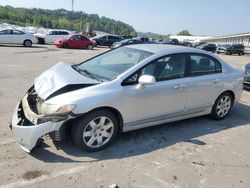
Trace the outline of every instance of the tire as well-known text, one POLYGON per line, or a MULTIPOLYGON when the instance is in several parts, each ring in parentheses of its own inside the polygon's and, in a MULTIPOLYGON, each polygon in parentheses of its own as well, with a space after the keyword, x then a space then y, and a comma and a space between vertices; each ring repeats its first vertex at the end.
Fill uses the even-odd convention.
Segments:
POLYGON ((69 46, 69 44, 67 43, 65 43, 61 46, 64 48, 68 48, 69 46))
POLYGON ((24 46, 27 47, 31 47, 32 45, 32 41, 30 40, 25 40, 23 43, 24 46))
POLYGON ((118 132, 118 121, 114 114, 111 112, 107 110, 99 110, 91 112, 89 114, 74 121, 71 132, 74 143, 81 149, 85 151, 92 152, 100 151, 101 150, 105 148, 113 142, 118 132))
POLYGON ((231 94, 227 92, 221 94, 216 100, 213 107, 211 112, 211 116, 213 119, 220 120, 224 119, 229 113, 233 104, 233 98, 231 94))
POLYGON ((93 50, 94 46, 90 44, 87 46, 88 51, 89 50, 93 50))

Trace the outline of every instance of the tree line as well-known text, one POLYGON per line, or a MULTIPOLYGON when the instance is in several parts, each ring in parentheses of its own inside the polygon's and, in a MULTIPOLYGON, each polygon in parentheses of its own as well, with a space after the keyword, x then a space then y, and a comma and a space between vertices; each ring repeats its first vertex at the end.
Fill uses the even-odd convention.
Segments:
POLYGON ((137 34, 133 27, 125 23, 108 18, 104 17, 100 17, 99 15, 95 14, 88 14, 81 11, 72 12, 64 9, 51 10, 32 8, 34 9, 20 8, 16 8, 9 6, 0 6, 0 20, 3 22, 24 26, 42 27, 54 29, 62 29, 80 31, 80 27, 84 33, 89 25, 95 30, 101 31, 113 34, 124 36, 136 36, 137 34), (79 25, 82 23, 82 26, 79 25))

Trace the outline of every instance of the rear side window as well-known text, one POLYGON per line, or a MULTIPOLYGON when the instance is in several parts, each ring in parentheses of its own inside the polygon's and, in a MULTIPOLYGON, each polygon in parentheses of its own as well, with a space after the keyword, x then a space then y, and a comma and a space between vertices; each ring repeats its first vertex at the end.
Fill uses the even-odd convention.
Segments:
POLYGON ((108 36, 108 39, 114 40, 118 40, 120 38, 116 36, 108 36))
POLYGON ((194 55, 190 55, 190 68, 189 66, 190 72, 190 76, 200 76, 205 75, 218 73, 222 72, 221 64, 215 59, 206 55, 198 54, 192 54, 194 55))
POLYGON ((21 35, 26 34, 24 32, 16 30, 13 30, 13 35, 21 35))
POLYGON ((68 35, 68 33, 64 31, 59 31, 59 35, 68 35))
POLYGON ((84 36, 81 36, 81 40, 87 40, 89 39, 84 36))

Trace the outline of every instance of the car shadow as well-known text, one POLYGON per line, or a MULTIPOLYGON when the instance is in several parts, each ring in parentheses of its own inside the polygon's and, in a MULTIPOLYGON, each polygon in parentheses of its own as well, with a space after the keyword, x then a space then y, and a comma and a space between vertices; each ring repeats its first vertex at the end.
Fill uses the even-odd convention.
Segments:
POLYGON ((89 49, 81 48, 65 48, 57 47, 57 49, 66 50, 71 50, 82 51, 83 50, 92 52, 90 51, 100 51, 100 49, 96 48, 96 47, 90 50, 89 49))
POLYGON ((42 46, 34 44, 30 47, 26 47, 22 45, 2 45, 1 43, 0 47, 5 47, 16 48, 20 48, 33 49, 37 49, 35 48, 40 49, 38 48, 48 49, 48 47, 46 46, 42 46))
POLYGON ((165 148, 181 142, 188 142, 196 145, 203 146, 207 144, 204 141, 197 139, 199 137, 220 132, 227 129, 242 126, 250 126, 250 106, 242 103, 240 103, 235 105, 231 112, 226 119, 219 121, 213 120, 206 116, 170 123, 126 133, 119 133, 118 138, 116 139, 114 144, 103 150, 98 152, 90 153, 82 151, 75 146, 70 139, 64 142, 56 143, 55 147, 65 153, 64 156, 54 153, 53 153, 45 148, 50 147, 44 143, 42 147, 36 149, 32 152, 32 156, 44 162, 55 163, 62 162, 60 163, 82 162, 93 162, 103 160, 118 159, 141 155, 165 148), (81 157, 84 157, 84 160, 77 160, 81 157))

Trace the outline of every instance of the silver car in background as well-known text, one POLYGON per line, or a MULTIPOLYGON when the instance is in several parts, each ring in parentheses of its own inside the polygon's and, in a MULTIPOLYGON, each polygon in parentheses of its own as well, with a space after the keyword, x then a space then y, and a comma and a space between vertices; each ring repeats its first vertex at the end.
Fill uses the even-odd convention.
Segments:
POLYGON ((250 63, 249 63, 244 66, 242 68, 244 72, 244 89, 248 90, 249 92, 250 88, 250 63))
POLYGON ((226 117, 234 103, 238 102, 241 96, 243 88, 243 74, 241 70, 236 70, 214 55, 197 49, 176 46, 156 44, 144 44, 142 45, 133 45, 112 50, 76 65, 71 65, 61 62, 40 75, 18 104, 13 115, 11 128, 19 144, 26 152, 30 152, 36 145, 39 138, 46 134, 57 140, 63 140, 65 130, 69 130, 76 145, 86 151, 98 151, 108 146, 114 139, 119 131, 124 132, 170 122, 209 114, 215 119, 220 120, 226 117))
POLYGON ((31 44, 37 43, 37 41, 33 34, 23 31, 15 29, 3 29, 1 30, 0 31, 0 45, 3 44, 18 44, 22 45, 26 47, 30 47, 33 45, 31 44))

